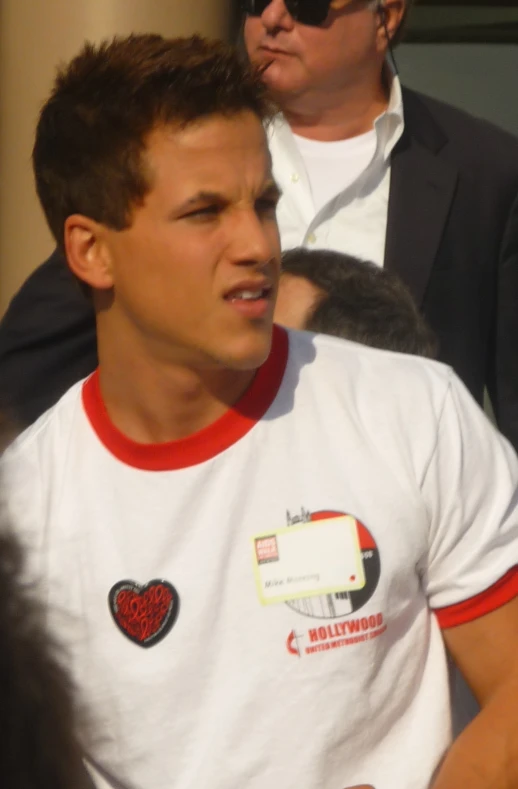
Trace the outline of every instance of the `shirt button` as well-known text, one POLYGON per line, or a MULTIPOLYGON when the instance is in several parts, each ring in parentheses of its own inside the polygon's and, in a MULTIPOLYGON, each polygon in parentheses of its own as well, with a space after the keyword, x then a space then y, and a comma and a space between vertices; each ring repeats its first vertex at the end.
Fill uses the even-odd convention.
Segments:
POLYGON ((316 235, 313 233, 311 233, 308 237, 308 241, 311 245, 312 244, 316 243, 316 235))
POLYGON ((292 183, 297 183, 299 180, 299 175, 296 173, 292 173, 291 175, 291 179, 292 183))

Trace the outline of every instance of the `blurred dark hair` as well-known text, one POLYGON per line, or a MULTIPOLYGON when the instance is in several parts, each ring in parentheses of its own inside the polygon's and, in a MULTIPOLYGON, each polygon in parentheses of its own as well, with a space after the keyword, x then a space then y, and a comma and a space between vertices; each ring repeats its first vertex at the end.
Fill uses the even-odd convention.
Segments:
MULTIPOLYGON (((61 663, 62 654, 45 629, 45 613, 42 605, 22 582, 24 563, 22 550, 8 520, 3 500, 0 504, 0 783, 7 789, 94 789, 83 763, 81 751, 75 735, 76 727, 72 688, 67 674, 61 663)), ((0 418, 1 445, 5 447, 6 433, 5 422, 0 418)))
POLYGON ((369 262, 336 251, 295 248, 284 253, 282 259, 282 272, 305 278, 321 290, 323 295, 305 326, 307 330, 333 335, 375 347, 433 358, 437 357, 438 343, 432 331, 420 313, 410 293, 398 276, 369 262))

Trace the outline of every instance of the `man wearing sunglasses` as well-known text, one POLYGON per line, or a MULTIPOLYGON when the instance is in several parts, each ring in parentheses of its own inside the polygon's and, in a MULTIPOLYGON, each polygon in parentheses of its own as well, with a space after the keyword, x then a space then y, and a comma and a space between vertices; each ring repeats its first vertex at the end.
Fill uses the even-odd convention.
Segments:
POLYGON ((284 193, 278 215, 284 249, 300 246, 340 250, 383 265, 392 155, 403 134, 405 124, 401 84, 387 60, 388 44, 401 26, 406 7, 404 0, 391 0, 383 6, 376 0, 287 0, 245 0, 244 38, 250 60, 261 69, 264 80, 282 110, 270 133, 275 175, 284 193))
MULTIPOLYGON (((283 192, 278 214, 283 249, 299 246, 332 249, 375 262, 401 275, 439 340, 439 358, 453 366, 479 403, 488 388, 500 428, 518 448, 518 200, 518 142, 510 135, 464 113, 402 87, 389 61, 390 47, 397 43, 412 0, 244 0, 244 39, 251 60, 259 66, 282 111, 270 132, 275 176, 283 192)), ((34 273, 14 299, 0 327, 0 400, 23 422, 31 422, 54 402, 69 386, 92 371, 97 364, 93 311, 67 270, 58 252, 34 273)))

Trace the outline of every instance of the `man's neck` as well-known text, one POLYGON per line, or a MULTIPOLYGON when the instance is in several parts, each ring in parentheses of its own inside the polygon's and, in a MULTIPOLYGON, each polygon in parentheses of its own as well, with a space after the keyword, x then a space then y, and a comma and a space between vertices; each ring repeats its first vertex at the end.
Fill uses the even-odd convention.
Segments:
POLYGON ((322 93, 296 97, 282 104, 283 114, 293 132, 300 136, 317 141, 328 142, 349 139, 366 133, 373 129, 374 121, 389 107, 390 87, 384 81, 371 86, 370 90, 364 86, 354 86, 334 92, 322 93))
POLYGON ((190 369, 186 366, 147 358, 134 353, 126 359, 123 350, 106 348, 99 342, 99 381, 104 404, 111 421, 119 431, 132 440, 144 444, 168 442, 185 438, 212 424, 240 399, 253 380, 256 371, 239 371, 224 369, 190 369))

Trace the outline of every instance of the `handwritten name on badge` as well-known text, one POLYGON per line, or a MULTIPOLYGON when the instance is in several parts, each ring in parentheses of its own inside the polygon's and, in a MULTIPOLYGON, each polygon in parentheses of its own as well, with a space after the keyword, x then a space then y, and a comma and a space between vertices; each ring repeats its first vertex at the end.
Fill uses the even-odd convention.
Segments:
POLYGON ((253 537, 253 551, 254 569, 260 602, 264 605, 313 596, 362 589, 366 583, 356 521, 351 515, 299 524, 253 537))

